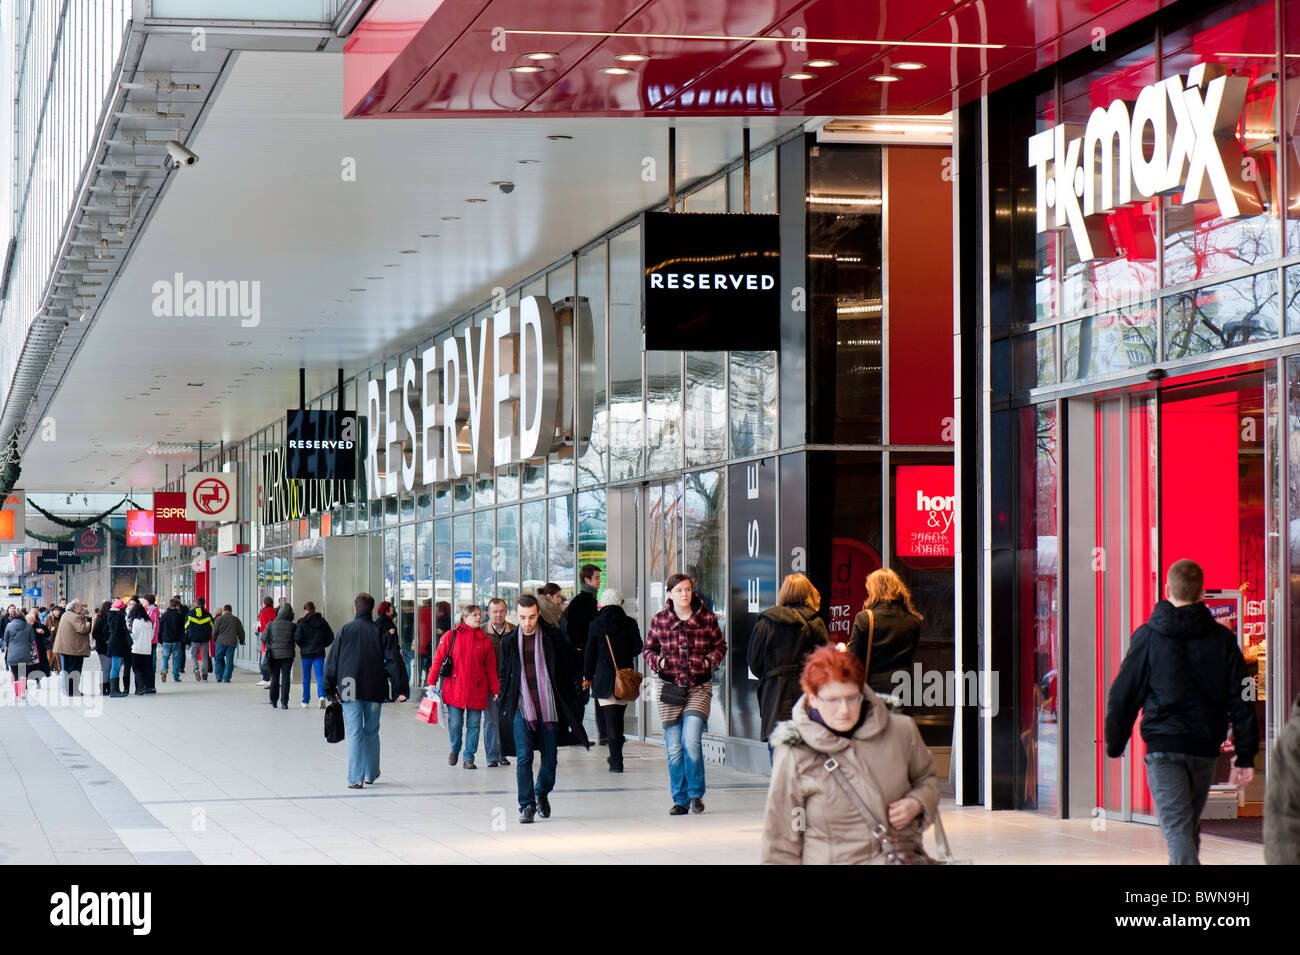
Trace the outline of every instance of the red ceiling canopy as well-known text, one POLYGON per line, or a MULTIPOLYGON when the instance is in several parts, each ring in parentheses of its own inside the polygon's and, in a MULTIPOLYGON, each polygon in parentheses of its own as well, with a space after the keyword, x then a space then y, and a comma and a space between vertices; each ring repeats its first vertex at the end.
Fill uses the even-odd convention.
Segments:
POLYGON ((1158 10, 1164 0, 891 0, 871 5, 855 0, 468 0, 377 0, 345 45, 344 113, 348 118, 510 115, 561 116, 729 115, 856 115, 942 113, 1038 70, 1158 10))

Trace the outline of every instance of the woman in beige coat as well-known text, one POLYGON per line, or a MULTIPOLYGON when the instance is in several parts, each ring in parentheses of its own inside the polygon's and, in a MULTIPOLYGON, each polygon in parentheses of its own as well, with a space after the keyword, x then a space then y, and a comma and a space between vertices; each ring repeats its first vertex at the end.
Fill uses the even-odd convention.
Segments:
POLYGON ((825 646, 809 656, 801 680, 804 693, 795 704, 791 720, 776 725, 770 737, 776 751, 765 816, 762 855, 763 864, 886 864, 880 840, 836 776, 848 783, 877 821, 888 826, 890 842, 920 846, 922 830, 933 822, 940 799, 932 757, 911 717, 891 712, 866 684, 864 666, 856 655, 825 646), (838 768, 834 774, 826 765, 831 757, 838 768))

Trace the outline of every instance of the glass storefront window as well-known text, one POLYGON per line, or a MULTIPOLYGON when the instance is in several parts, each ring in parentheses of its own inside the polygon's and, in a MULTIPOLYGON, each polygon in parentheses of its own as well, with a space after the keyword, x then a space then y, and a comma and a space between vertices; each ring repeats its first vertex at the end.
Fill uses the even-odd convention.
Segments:
POLYGON ((418 637, 418 643, 427 646, 432 634, 432 613, 434 589, 433 526, 431 521, 423 521, 415 526, 415 628, 414 632, 418 637))
MULTIPOLYGON (((568 443, 549 454, 549 488, 552 493, 573 489, 574 458, 573 431, 575 416, 575 390, 576 386, 575 347, 572 325, 561 336, 560 345, 561 407, 559 430, 567 435, 568 443)), ((574 261, 569 259, 546 275, 547 296, 555 308, 559 309, 565 299, 574 297, 574 261)))
POLYGON ((725 458, 727 445, 727 393, 726 352, 688 352, 685 357, 686 367, 685 392, 685 432, 686 466, 712 463, 725 458))
POLYGON ((475 602, 485 608, 488 600, 495 596, 497 584, 493 557, 495 544, 494 536, 495 524, 494 515, 491 510, 482 510, 474 513, 474 582, 475 602))
POLYGON ((453 510, 458 511, 466 511, 471 509, 473 505, 473 492, 471 479, 464 478, 455 482, 452 487, 453 499, 453 510))
POLYGON ((396 528, 389 528, 384 533, 382 539, 383 557, 382 570, 383 576, 381 601, 389 601, 396 610, 400 605, 400 597, 398 592, 399 574, 399 549, 398 532, 396 528))
POLYGON ((1280 306, 1277 273, 1271 270, 1217 285, 1183 292, 1163 299, 1166 358, 1173 359, 1278 338, 1280 325, 1280 306))
POLYGON ((777 353, 762 351, 734 351, 729 353, 730 397, 730 439, 732 456, 743 457, 775 450, 777 442, 777 392, 779 381, 777 353))
POLYGON ((473 532, 473 517, 469 514, 460 514, 453 518, 453 544, 454 548, 452 557, 453 575, 453 623, 455 623, 459 608, 474 601, 474 583, 473 579, 474 561, 473 532))
POLYGON ((573 496, 562 496, 548 499, 549 549, 549 573, 548 580, 559 585, 568 597, 576 592, 576 584, 574 500, 573 496))
POLYGON ((496 478, 497 488, 497 496, 499 501, 517 501, 520 495, 519 470, 518 464, 498 469, 496 478))
POLYGON ((1285 275, 1285 304, 1284 308, 1285 324, 1285 334, 1292 335, 1300 333, 1300 267, 1287 268, 1285 275))
POLYGON ((485 477, 476 478, 474 484, 474 507, 489 507, 495 503, 494 482, 490 473, 485 477))
POLYGON ((547 582, 547 526, 546 503, 542 501, 523 504, 521 508, 522 524, 521 541, 522 545, 521 554, 522 587, 524 593, 535 594, 536 590, 547 582))
MULTIPOLYGON (((603 243, 578 257, 577 270, 578 295, 587 300, 592 320, 592 365, 589 388, 592 398, 592 415, 589 434, 584 442, 582 434, 575 436, 577 456, 577 482, 579 486, 588 486, 606 481, 609 444, 609 425, 606 351, 607 347, 606 324, 606 249, 603 243)), ((580 426, 586 422, 578 420, 580 426)))
POLYGON ((453 598, 453 548, 451 519, 446 518, 434 521, 434 603, 446 602, 450 604, 453 598))
POLYGON ((1291 256, 1300 253, 1300 162, 1293 161, 1292 157, 1300 157, 1300 18, 1289 7, 1284 16, 1285 43, 1284 48, 1284 73, 1282 114, 1284 118, 1283 129, 1282 155, 1287 160, 1284 169, 1286 187, 1285 216, 1284 225, 1286 232, 1286 255, 1291 256))
POLYGON ((522 463, 522 497, 529 498, 544 496, 546 489, 546 460, 541 458, 522 463))
POLYGON ((514 615, 517 599, 521 596, 519 506, 501 507, 495 512, 497 545, 493 558, 493 571, 496 582, 495 595, 507 602, 509 614, 514 615))
MULTIPOLYGON (((604 579, 607 562, 607 530, 606 493, 603 488, 579 493, 577 497, 577 566, 592 564, 600 567, 604 579)), ((602 588, 615 586, 607 581, 603 581, 602 588)))
POLYGON ((1134 368, 1146 367, 1158 361, 1157 307, 1151 302, 1108 313, 1093 316, 1062 326, 1063 381, 1072 381, 1107 375, 1134 368))
POLYGON ((646 381, 646 403, 645 426, 647 474, 680 469, 682 464, 682 352, 645 352, 646 381))
POLYGON ((609 285, 610 479, 616 481, 636 477, 642 473, 643 425, 641 294, 642 274, 639 227, 635 227, 609 239, 609 285))
POLYGON ((451 511, 451 491, 450 484, 444 482, 433 485, 433 500, 434 514, 441 515, 449 514, 451 511))
POLYGON ((427 520, 433 515, 433 496, 428 489, 420 492, 416 495, 416 510, 415 517, 420 520, 427 520))
POLYGON ((400 643, 403 650, 410 650, 415 632, 416 592, 417 588, 416 539, 415 528, 409 525, 399 528, 399 581, 398 592, 399 598, 396 604, 400 643))
MULTIPOLYGON (((714 612, 723 633, 727 632, 728 595, 727 590, 726 483, 723 470, 710 470, 684 474, 683 482, 684 572, 691 576, 697 593, 714 612)), ((713 676, 713 699, 706 732, 725 735, 727 731, 727 715, 726 694, 729 661, 726 657, 713 676)))

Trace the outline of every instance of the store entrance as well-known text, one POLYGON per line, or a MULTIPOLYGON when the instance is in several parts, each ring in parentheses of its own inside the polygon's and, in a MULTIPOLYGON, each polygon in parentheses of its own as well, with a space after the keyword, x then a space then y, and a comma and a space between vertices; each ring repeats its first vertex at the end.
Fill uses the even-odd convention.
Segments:
MULTIPOLYGON (((1093 545, 1087 554, 1088 566, 1080 566, 1081 551, 1071 549, 1071 683, 1076 687, 1094 683, 1093 713, 1086 715, 1077 697, 1070 706, 1072 720, 1091 724, 1093 746, 1083 747, 1077 734, 1070 761, 1071 774, 1095 778, 1095 815, 1154 823, 1155 813, 1146 779, 1140 720, 1123 759, 1106 759, 1101 730, 1108 692, 1129 645, 1132 631, 1144 622, 1163 593, 1166 571, 1174 561, 1190 557, 1205 569, 1207 602, 1215 616, 1236 634, 1248 663, 1261 741, 1254 782, 1240 795, 1227 782, 1233 755, 1231 740, 1225 740, 1205 819, 1261 815, 1266 772, 1263 743, 1272 737, 1267 683, 1278 602, 1278 423, 1276 378, 1271 370, 1231 372, 1202 380, 1071 403, 1072 416, 1091 405, 1092 461, 1084 451, 1070 466, 1073 481, 1085 467, 1092 479, 1070 494, 1071 520, 1093 545), (1088 622, 1097 634, 1090 654, 1081 643, 1088 622), (1094 668, 1090 682, 1084 668, 1094 668)), ((1076 778, 1069 787, 1075 804, 1084 797, 1076 778)))

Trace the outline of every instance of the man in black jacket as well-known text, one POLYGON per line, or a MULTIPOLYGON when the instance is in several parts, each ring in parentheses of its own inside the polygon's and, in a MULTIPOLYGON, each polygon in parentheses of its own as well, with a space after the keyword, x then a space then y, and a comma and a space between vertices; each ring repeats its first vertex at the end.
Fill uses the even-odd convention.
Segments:
POLYGON ((348 789, 363 789, 363 783, 374 783, 380 775, 380 752, 379 731, 382 704, 392 699, 399 703, 404 702, 410 693, 409 679, 395 632, 381 633, 372 616, 375 604, 372 595, 361 593, 354 601, 355 619, 338 630, 325 665, 324 696, 342 701, 348 754, 348 789))
POLYGON ((166 683, 169 664, 172 668, 174 681, 179 682, 184 665, 184 633, 185 617, 182 613, 180 598, 175 596, 170 599, 168 610, 164 611, 160 619, 159 643, 161 650, 161 659, 162 681, 166 683))
POLYGON ((1241 787, 1253 780, 1253 763, 1259 744, 1253 703, 1255 686, 1233 632, 1217 623, 1204 603, 1204 571, 1192 560, 1178 560, 1168 569, 1165 601, 1158 602, 1146 624, 1137 629, 1110 692, 1105 723, 1106 752, 1111 759, 1122 756, 1139 709, 1143 711, 1141 733, 1147 749, 1145 760, 1148 782, 1172 865, 1199 865, 1199 818, 1207 799, 1219 752, 1231 720, 1236 758, 1230 782, 1241 787))
POLYGON ((525 594, 517 601, 518 628, 514 634, 502 640, 500 667, 500 715, 503 749, 508 740, 513 740, 521 823, 533 823, 536 813, 547 819, 551 812, 548 795, 555 785, 558 746, 573 745, 591 746, 582 725, 582 710, 573 697, 572 649, 560 630, 547 626, 541 619, 538 598, 525 594), (533 774, 533 754, 540 750, 541 766, 535 781, 533 774))
MULTIPOLYGON (((574 653, 574 659, 571 665, 577 684, 574 689, 575 698, 584 711, 588 700, 588 694, 582 685, 581 677, 589 628, 598 611, 597 595, 601 584, 602 576, 600 568, 593 564, 584 564, 580 570, 580 592, 572 598, 561 617, 561 628, 574 653)), ((606 733, 598 705, 595 716, 600 746, 606 743, 606 733)))

